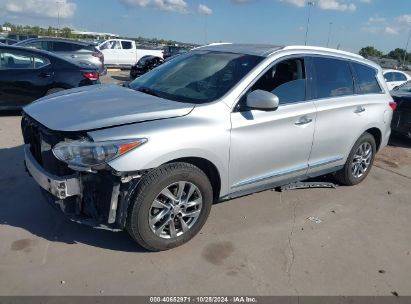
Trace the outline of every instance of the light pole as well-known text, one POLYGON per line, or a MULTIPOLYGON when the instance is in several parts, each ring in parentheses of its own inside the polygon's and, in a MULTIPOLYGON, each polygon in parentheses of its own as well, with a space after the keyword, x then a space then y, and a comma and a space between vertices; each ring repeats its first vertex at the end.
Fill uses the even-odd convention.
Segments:
MULTIPOLYGON (((405 52, 403 62, 403 66, 405 66, 405 64, 407 56, 407 51, 411 35, 411 27, 410 30, 407 41, 405 49, 405 52)), ((411 21, 409 24, 411 25, 411 21)))
POLYGON ((329 29, 327 41, 326 47, 329 47, 330 38, 331 34, 332 28, 333 23, 331 21, 329 24, 329 29))
POLYGON ((306 28, 305 39, 305 45, 307 45, 307 41, 309 29, 310 21, 311 9, 313 5, 314 7, 314 3, 313 1, 309 1, 307 2, 308 8, 308 15, 306 28))
POLYGON ((56 1, 57 6, 57 10, 58 24, 58 28, 57 32, 59 35, 60 29, 60 4, 63 2, 59 1, 56 1))

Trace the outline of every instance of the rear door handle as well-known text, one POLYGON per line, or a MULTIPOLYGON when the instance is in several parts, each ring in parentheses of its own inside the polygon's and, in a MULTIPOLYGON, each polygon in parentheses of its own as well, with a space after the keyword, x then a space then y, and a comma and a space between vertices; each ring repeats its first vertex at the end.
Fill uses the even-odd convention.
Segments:
POLYGON ((301 117, 296 123, 295 121, 295 125, 299 126, 302 125, 308 124, 312 122, 313 121, 312 118, 305 116, 301 117))
POLYGON ((354 113, 358 114, 361 113, 365 112, 366 110, 363 106, 359 106, 355 109, 354 113))

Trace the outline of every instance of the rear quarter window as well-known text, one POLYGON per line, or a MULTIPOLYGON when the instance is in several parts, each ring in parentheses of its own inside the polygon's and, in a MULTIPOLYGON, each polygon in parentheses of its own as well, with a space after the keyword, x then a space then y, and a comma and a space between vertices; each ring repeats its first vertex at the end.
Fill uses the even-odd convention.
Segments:
POLYGON ((356 79, 356 83, 358 87, 358 93, 361 94, 380 93, 383 91, 382 90, 377 80, 377 70, 371 67, 369 67, 365 65, 357 63, 352 63, 352 66, 355 72, 356 79))

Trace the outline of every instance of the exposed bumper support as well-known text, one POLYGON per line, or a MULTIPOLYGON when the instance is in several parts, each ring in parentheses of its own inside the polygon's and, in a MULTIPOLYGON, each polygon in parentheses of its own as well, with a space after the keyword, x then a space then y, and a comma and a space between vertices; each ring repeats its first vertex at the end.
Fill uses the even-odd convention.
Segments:
POLYGON ((24 149, 25 153, 25 162, 27 170, 30 174, 41 187, 61 200, 71 196, 80 195, 81 193, 80 180, 75 176, 69 176, 61 177, 55 176, 45 171, 37 162, 33 156, 28 145, 25 145, 24 149))

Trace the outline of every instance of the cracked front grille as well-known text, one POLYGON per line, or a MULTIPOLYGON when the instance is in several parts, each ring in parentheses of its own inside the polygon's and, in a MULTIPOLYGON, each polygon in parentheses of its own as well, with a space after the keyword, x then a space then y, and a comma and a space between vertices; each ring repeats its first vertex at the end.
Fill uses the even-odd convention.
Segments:
POLYGON ((75 172, 68 168, 66 164, 55 158, 52 152, 52 148, 59 142, 67 138, 74 139, 79 138, 79 136, 62 132, 53 131, 48 129, 27 115, 23 115, 21 125, 23 135, 25 144, 29 144, 31 152, 39 164, 47 171, 52 174, 59 176, 71 175, 75 172))

